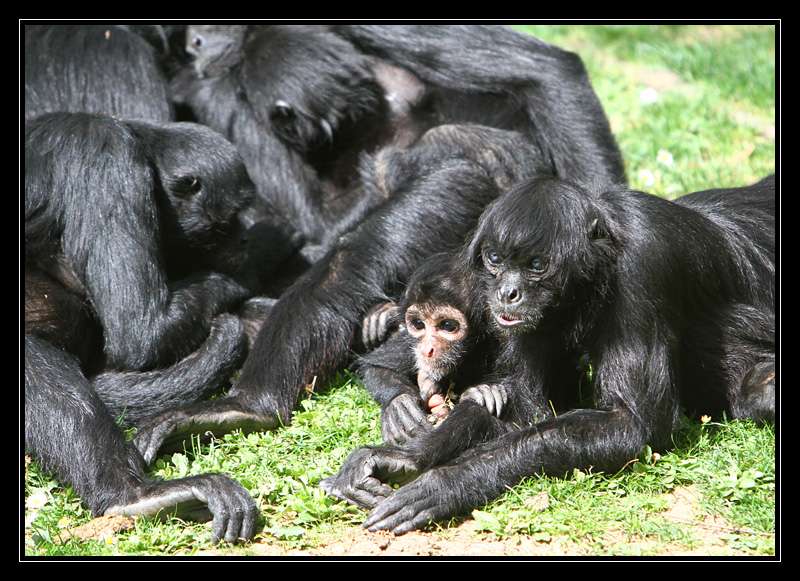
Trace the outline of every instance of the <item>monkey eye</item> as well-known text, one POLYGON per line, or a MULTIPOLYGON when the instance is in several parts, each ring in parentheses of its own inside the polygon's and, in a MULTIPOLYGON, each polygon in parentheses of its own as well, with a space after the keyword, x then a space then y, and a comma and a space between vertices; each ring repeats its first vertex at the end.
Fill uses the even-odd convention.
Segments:
POLYGON ((425 328, 425 324, 422 320, 418 318, 415 318, 410 321, 410 325, 415 329, 418 330, 422 330, 425 328))
POLYGON ((530 262, 530 268, 533 272, 537 273, 541 273, 545 271, 547 266, 547 261, 541 257, 535 256, 530 262))
POLYGON ((197 35, 192 38, 191 43, 195 48, 199 48, 203 46, 204 42, 204 40, 202 36, 197 35))
POLYGON ((490 250, 485 253, 485 256, 488 263, 493 266, 497 266, 501 263, 501 259, 498 253, 494 251, 490 250))
POLYGON ((173 186, 173 191, 178 195, 184 197, 192 196, 198 193, 202 188, 202 183, 199 178, 192 176, 186 176, 178 179, 173 186))
POLYGON ((440 330, 450 333, 456 332, 459 328, 459 324, 457 321, 450 319, 440 322, 438 326, 440 330))
POLYGON ((270 115, 272 119, 290 119, 294 118, 295 114, 294 108, 290 104, 282 100, 278 100, 273 104, 270 115))

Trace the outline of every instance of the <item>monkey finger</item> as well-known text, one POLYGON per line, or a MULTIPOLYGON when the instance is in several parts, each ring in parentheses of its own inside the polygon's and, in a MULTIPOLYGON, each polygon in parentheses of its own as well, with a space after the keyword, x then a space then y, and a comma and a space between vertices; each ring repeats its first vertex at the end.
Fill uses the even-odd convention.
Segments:
POLYGON ((420 408, 417 398, 409 395, 403 398, 399 403, 403 410, 417 422, 424 421, 426 415, 423 409, 420 408))
POLYGON ((423 528, 427 526, 435 520, 433 512, 428 510, 426 510, 398 525, 392 529, 392 533, 399 536, 411 531, 423 528))
POLYGON ((388 329, 388 322, 392 312, 387 306, 380 314, 378 318, 378 325, 377 329, 378 335, 378 340, 383 341, 387 335, 388 329))
POLYGON ((372 348, 377 347, 380 341, 379 338, 379 311, 373 311, 369 319, 369 329, 368 331, 370 344, 372 348))
POLYGON ((495 388, 491 388, 490 391, 491 396, 490 397, 494 402, 494 414, 498 417, 500 417, 504 404, 503 392, 495 388))
POLYGON ((395 409, 395 419, 398 425, 402 427, 406 431, 413 431, 418 424, 425 421, 425 414, 414 405, 408 405, 408 402, 399 402, 399 404, 395 409))
POLYGON ((330 123, 326 119, 321 119, 320 125, 326 137, 327 142, 330 143, 333 141, 333 131, 330 123))
POLYGON ((338 477, 332 477, 321 481, 320 486, 328 495, 365 509, 372 509, 392 492, 390 488, 388 493, 377 486, 364 479, 361 484, 364 488, 359 488, 348 483, 341 487, 335 483, 338 477))
POLYGON ((241 527, 240 538, 248 540, 253 538, 259 515, 258 507, 254 503, 252 507, 245 512, 241 527))
POLYGON ((481 393, 484 404, 483 404, 489 412, 490 414, 494 415, 496 407, 495 402, 494 394, 492 390, 489 386, 480 386, 479 389, 481 393))
POLYGON ((503 405, 505 405, 508 401, 508 391, 505 386, 501 385, 497 385, 496 387, 499 392, 500 393, 503 405))
MULTIPOLYGON (((237 516, 237 524, 231 533, 234 535, 233 540, 228 542, 235 542, 238 538, 248 540, 252 538, 259 512, 256 502, 244 488, 238 487, 237 495, 239 503, 236 510, 237 516)), ((229 525, 229 532, 231 528, 229 525)))
POLYGON ((213 517, 212 524, 212 540, 216 543, 223 539, 226 533, 229 519, 229 513, 221 505, 215 502, 209 502, 209 508, 213 517))
POLYGON ((366 350, 372 350, 379 345, 375 339, 374 329, 376 317, 372 314, 370 314, 363 320, 362 337, 362 341, 366 350))
POLYGON ((242 508, 231 510, 224 537, 225 542, 230 543, 235 543, 239 538, 244 518, 244 510, 242 508))
POLYGON ((162 443, 173 430, 174 426, 170 419, 156 424, 140 429, 133 441, 134 445, 142 456, 147 466, 150 465, 155 459, 162 443))
POLYGON ((461 400, 467 400, 475 402, 477 404, 485 407, 486 405, 484 401, 483 395, 477 387, 473 387, 466 390, 461 396, 461 400))
POLYGON ((391 486, 382 482, 378 479, 374 477, 368 477, 358 482, 357 489, 369 494, 374 498, 373 507, 382 500, 390 496, 394 492, 391 486))
POLYGON ((384 430, 383 437, 385 443, 397 446, 401 446, 409 442, 414 437, 413 430, 409 430, 399 423, 394 421, 391 421, 386 423, 386 429, 384 430))
POLYGON ((319 485, 327 495, 349 502, 358 506, 363 506, 350 497, 352 495, 345 491, 352 488, 349 484, 340 486, 339 481, 341 476, 337 474, 321 481, 319 485))
POLYGON ((369 510, 373 509, 386 498, 383 496, 378 496, 368 491, 366 491, 356 488, 349 488, 347 497, 343 499, 363 509, 369 510))
POLYGON ((400 525, 414 516, 415 510, 413 506, 398 506, 396 507, 392 504, 384 510, 380 510, 387 504, 392 503, 391 498, 377 507, 362 526, 373 532, 380 530, 390 530, 400 525))
POLYGON ((420 397, 423 402, 429 402, 430 398, 437 394, 441 393, 440 384, 427 377, 427 376, 418 375, 418 386, 420 390, 420 397))
POLYGON ((372 345, 369 332, 369 324, 370 320, 369 316, 364 318, 362 325, 362 343, 367 350, 370 350, 372 345))

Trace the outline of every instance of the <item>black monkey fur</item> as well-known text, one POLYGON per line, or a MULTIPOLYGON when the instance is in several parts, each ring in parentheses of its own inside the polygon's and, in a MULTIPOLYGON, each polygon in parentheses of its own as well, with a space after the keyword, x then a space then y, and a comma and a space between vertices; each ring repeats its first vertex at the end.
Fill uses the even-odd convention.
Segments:
MULTIPOLYGON (((165 438, 202 429, 223 432, 236 427, 264 429, 287 423, 303 387, 315 379, 322 383, 347 362, 355 342, 355 331, 369 307, 387 298, 426 256, 458 247, 484 207, 496 194, 495 188, 506 190, 518 179, 538 175, 558 175, 607 184, 625 181, 621 156, 582 63, 578 56, 502 27, 464 26, 335 26, 330 31, 348 41, 363 54, 405 71, 423 83, 428 97, 419 104, 424 118, 436 125, 456 120, 519 130, 521 143, 505 161, 492 160, 492 148, 468 139, 461 146, 445 140, 437 148, 453 153, 433 155, 433 139, 423 140, 408 151, 379 159, 364 185, 364 196, 390 194, 350 226, 316 265, 284 293, 272 309, 229 397, 154 424, 137 443, 150 459, 165 438), (486 166, 505 172, 505 182, 486 177, 486 166), (535 152, 532 163, 525 152, 535 152)), ((263 172, 247 165, 257 184, 262 174, 273 172, 277 183, 304 184, 309 165, 300 155, 290 156, 275 135, 259 128, 245 93, 229 75, 201 83, 190 95, 208 114, 197 116, 233 137, 244 157, 264 160, 263 172)), ((306 196, 301 191, 289 197, 306 196)))
MULTIPOLYGON (((452 351, 444 355, 447 375, 437 381, 453 385, 455 394, 459 394, 469 387, 490 379, 494 361, 498 354, 498 342, 492 334, 488 333, 483 308, 473 300, 468 277, 459 275, 462 270, 453 265, 459 255, 439 253, 426 259, 413 273, 399 303, 401 318, 410 306, 451 307, 463 314, 467 323, 466 335, 452 351)), ((398 330, 382 345, 358 358, 356 369, 363 380, 365 388, 382 407, 382 437, 385 443, 403 444, 433 429, 425 417, 429 407, 421 394, 418 378, 419 370, 414 349, 417 341, 401 322, 398 330)))
POLYGON ((252 197, 252 185, 236 151, 222 136, 200 125, 124 121, 89 113, 50 113, 26 122, 25 148, 26 412, 26 449, 63 480, 74 485, 94 513, 150 514, 179 505, 180 513, 193 514, 205 503, 215 520, 214 535, 229 540, 251 536, 257 512, 247 493, 227 477, 208 475, 162 484, 145 479, 142 457, 114 425, 113 416, 121 416, 128 425, 169 408, 197 401, 220 389, 247 352, 243 326, 235 316, 221 314, 249 296, 249 290, 221 269, 234 272, 243 261, 238 213, 252 197), (54 431, 53 422, 64 422, 54 431))
MULTIPOLYGON (((334 372, 356 342, 356 331, 368 307, 396 295, 416 264, 433 251, 453 251, 460 247, 486 205, 505 188, 524 178, 545 171, 539 152, 517 133, 478 126, 442 126, 429 131, 414 147, 404 150, 390 148, 369 159, 362 165, 362 182, 376 194, 386 196, 386 202, 375 211, 374 220, 362 223, 343 237, 335 249, 286 291, 273 308, 252 352, 259 352, 265 339, 277 347, 278 341, 293 354, 302 353, 302 365, 315 370, 324 378, 334 372), (297 318, 309 315, 312 329, 295 328, 291 333, 285 332, 285 317, 297 318), (295 306, 291 311, 279 309, 280 304, 295 306), (411 240, 407 235, 410 229, 418 232, 411 240), (273 337, 264 337, 270 329, 277 334, 273 337), (432 220, 433 216, 444 217, 439 221, 432 220)), ((236 428, 253 429, 276 426, 279 421, 287 423, 297 396, 288 386, 263 392, 245 387, 240 380, 223 399, 199 403, 182 410, 163 414, 141 427, 136 442, 147 460, 151 460, 165 441, 172 445, 194 431, 220 433, 236 428), (283 410, 279 419, 272 415, 276 409, 283 410)), ((295 365, 290 359, 275 364, 295 365)))
MULTIPOLYGON (((594 408, 571 410, 541 422, 527 417, 524 425, 439 464, 394 494, 375 477, 386 479, 394 473, 406 479, 419 473, 414 452, 395 448, 357 450, 345 464, 337 484, 355 502, 375 508, 365 523, 370 530, 387 529, 399 534, 465 512, 496 497, 528 475, 543 473, 560 476, 574 468, 614 471, 639 454, 644 444, 667 448, 681 405, 699 412, 774 422, 775 404, 775 181, 771 176, 752 186, 694 193, 672 202, 638 192, 612 190, 596 195, 574 184, 552 180, 527 182, 499 199, 485 213, 467 250, 469 269, 483 281, 477 288, 499 331, 506 334, 504 358, 509 388, 554 398, 575 388, 575 379, 564 361, 588 351, 594 367, 594 408)), ((436 432, 446 433, 453 413, 436 432)))
MULTIPOLYGON (((124 26, 74 25, 25 25, 25 119, 31 119, 44 113, 59 112, 86 112, 112 115, 125 119, 140 119, 158 122, 171 121, 173 114, 166 77, 160 68, 158 51, 141 35, 124 26)), ((158 36, 158 27, 152 27, 153 34, 158 36)))

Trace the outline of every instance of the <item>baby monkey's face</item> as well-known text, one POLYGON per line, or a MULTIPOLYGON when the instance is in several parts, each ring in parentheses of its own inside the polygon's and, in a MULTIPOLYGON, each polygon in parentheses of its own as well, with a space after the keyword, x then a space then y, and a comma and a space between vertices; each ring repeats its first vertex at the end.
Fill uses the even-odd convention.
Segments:
POLYGON ((449 305, 414 304, 406 310, 405 319, 406 328, 411 336, 416 339, 415 354, 418 371, 425 372, 433 381, 439 381, 454 371, 458 365, 463 354, 468 331, 466 316, 459 310, 449 305))

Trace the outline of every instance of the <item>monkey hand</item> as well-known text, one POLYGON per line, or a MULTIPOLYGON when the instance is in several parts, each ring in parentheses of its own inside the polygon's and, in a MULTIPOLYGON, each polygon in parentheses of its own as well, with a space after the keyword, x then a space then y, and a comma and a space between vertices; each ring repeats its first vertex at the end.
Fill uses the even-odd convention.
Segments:
POLYGON ((281 420, 277 415, 270 413, 261 413, 231 397, 227 397, 216 400, 200 402, 175 409, 150 417, 137 426, 137 433, 132 442, 148 465, 154 461, 159 451, 178 451, 182 449, 184 441, 193 434, 208 435, 220 435, 238 429, 245 431, 270 430, 280 426, 281 420))
POLYGON ((409 452, 400 449, 387 447, 363 447, 352 452, 337 474, 321 481, 320 487, 328 494, 364 508, 373 508, 380 502, 391 495, 394 491, 386 482, 407 482, 418 475, 418 464, 409 452))
POLYGON ((500 384, 482 384, 477 386, 471 387, 464 391, 460 398, 460 401, 472 401, 486 408, 493 415, 500 417, 502 411, 508 400, 508 393, 505 387, 500 384))
POLYGON ((404 393, 395 397, 383 408, 381 419, 383 440, 385 444, 398 445, 403 445, 432 429, 425 412, 421 409, 418 398, 408 393, 404 393))
POLYGON ((460 488, 456 480, 448 473, 455 468, 449 467, 439 467, 425 472, 417 479, 402 487, 377 505, 362 526, 373 532, 380 530, 388 530, 398 535, 424 527, 432 522, 443 520, 461 513, 472 507, 462 505, 458 496, 460 488))
POLYGON ((153 516, 160 514, 175 514, 182 518, 201 521, 212 520, 212 537, 215 543, 221 540, 232 543, 239 539, 250 540, 254 535, 259 512, 255 502, 247 491, 239 484, 227 476, 220 474, 205 474, 176 480, 146 483, 132 501, 112 506, 105 511, 104 515, 115 515, 134 516, 138 515, 153 516))
POLYGON ((362 327, 362 341, 364 348, 368 351, 372 350, 379 346, 387 337, 391 330, 397 328, 400 312, 400 308, 393 302, 386 302, 373 307, 368 311, 363 320, 362 327))
POLYGON ((432 396, 436 394, 444 395, 447 390, 443 388, 440 382, 435 381, 428 376, 423 370, 417 373, 417 382, 420 393, 420 397, 423 402, 429 402, 432 396))

